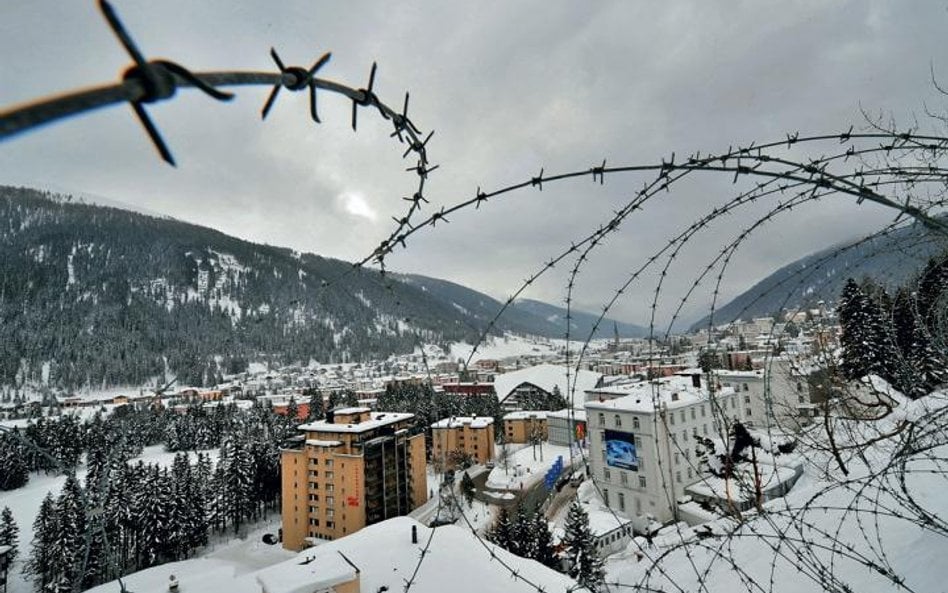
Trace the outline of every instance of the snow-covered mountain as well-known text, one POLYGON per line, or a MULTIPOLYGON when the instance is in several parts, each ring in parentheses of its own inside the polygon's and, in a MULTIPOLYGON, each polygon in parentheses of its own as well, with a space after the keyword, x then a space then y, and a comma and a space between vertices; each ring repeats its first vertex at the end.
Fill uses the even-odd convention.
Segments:
MULTIPOLYGON (((434 279, 387 277, 369 269, 355 270, 350 263, 241 240, 201 226, 88 203, 32 189, 0 187, 0 387, 30 382, 66 388, 88 385, 141 384, 168 370, 188 384, 208 383, 222 373, 238 371, 250 360, 270 359, 283 364, 314 359, 322 362, 359 361, 412 352, 418 345, 475 341, 487 327, 501 303, 467 288, 463 301, 433 287, 434 279), (469 303, 476 300, 482 304, 475 310, 469 303)), ((562 338, 565 330, 528 312, 512 311, 491 328, 493 334, 512 332, 562 338)))

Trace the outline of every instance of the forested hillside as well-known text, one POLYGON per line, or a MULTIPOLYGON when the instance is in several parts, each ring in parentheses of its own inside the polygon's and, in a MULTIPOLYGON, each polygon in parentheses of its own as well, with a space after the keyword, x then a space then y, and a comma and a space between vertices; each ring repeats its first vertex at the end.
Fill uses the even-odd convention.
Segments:
MULTIPOLYGON (((913 224, 868 240, 839 245, 816 252, 779 269, 715 311, 714 324, 728 323, 738 318, 748 320, 754 317, 773 315, 782 310, 812 307, 820 300, 834 304, 841 292, 847 278, 873 278, 886 287, 893 288, 905 282, 918 272, 928 259, 948 249, 948 244, 943 237, 932 233, 921 224, 913 224)), ((704 317, 692 326, 692 330, 707 329, 708 317, 704 317)))
POLYGON ((371 270, 354 271, 350 263, 247 242, 204 227, 115 209, 75 203, 66 198, 27 189, 0 187, 0 386, 18 386, 27 381, 66 389, 84 385, 140 384, 165 371, 176 373, 181 383, 198 384, 212 382, 217 374, 240 370, 248 360, 273 359, 280 362, 360 360, 413 350, 419 337, 432 344, 478 336, 478 327, 457 309, 436 300, 417 288, 394 282, 371 270))

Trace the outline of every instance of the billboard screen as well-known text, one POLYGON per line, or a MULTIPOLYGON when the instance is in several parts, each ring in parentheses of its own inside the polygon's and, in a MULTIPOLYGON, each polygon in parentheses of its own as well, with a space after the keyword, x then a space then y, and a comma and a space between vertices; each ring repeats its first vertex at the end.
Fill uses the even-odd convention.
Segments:
POLYGON ((610 430, 605 430, 604 436, 606 452, 606 461, 608 466, 629 470, 637 471, 638 467, 637 457, 634 438, 634 434, 610 430))

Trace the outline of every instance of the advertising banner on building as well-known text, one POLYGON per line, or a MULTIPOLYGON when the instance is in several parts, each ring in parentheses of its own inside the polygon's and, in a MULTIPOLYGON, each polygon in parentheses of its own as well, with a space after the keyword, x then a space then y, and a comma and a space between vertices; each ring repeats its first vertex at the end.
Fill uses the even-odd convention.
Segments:
POLYGON ((638 467, 637 454, 635 446, 634 435, 629 433, 611 430, 605 430, 604 436, 606 451, 606 462, 609 466, 623 469, 637 471, 638 467))

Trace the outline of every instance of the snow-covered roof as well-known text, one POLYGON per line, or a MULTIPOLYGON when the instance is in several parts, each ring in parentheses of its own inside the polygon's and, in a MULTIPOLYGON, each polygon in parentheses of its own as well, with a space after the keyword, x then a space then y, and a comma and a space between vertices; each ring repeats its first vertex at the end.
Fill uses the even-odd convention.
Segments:
POLYGON ((414 414, 408 413, 380 412, 371 412, 369 420, 356 423, 330 423, 324 420, 298 425, 298 430, 309 432, 352 433, 364 432, 391 424, 414 418, 414 414))
POLYGON ((452 417, 443 419, 436 422, 431 425, 432 428, 440 429, 449 428, 460 428, 466 425, 474 429, 485 428, 493 424, 493 418, 486 416, 462 416, 460 417, 452 417))
POLYGON ((565 409, 547 413, 547 418, 568 419, 571 417, 578 421, 586 421, 586 410, 571 410, 567 408, 565 409))
MULTIPOLYGON (((604 401, 586 401, 586 410, 616 410, 647 413, 653 413, 657 405, 663 405, 671 409, 708 401, 709 393, 706 387, 694 387, 690 379, 678 375, 646 382, 605 389, 595 390, 599 393, 615 397, 604 401)), ((717 391, 718 396, 732 395, 735 391, 728 386, 717 391)))
MULTIPOLYGON (((420 555, 433 530, 409 517, 398 517, 369 526, 351 535, 303 551, 295 558, 256 573, 268 593, 293 593, 318 590, 314 580, 343 576, 345 558, 360 569, 360 591, 400 590, 415 571, 420 555), (417 529, 417 543, 412 543, 411 532, 413 527, 417 529), (320 572, 320 566, 326 566, 325 575, 320 572), (298 564, 308 558, 310 564, 298 564), (279 581, 270 576, 280 575, 279 581)), ((412 593, 482 593, 486 591, 528 592, 535 593, 537 586, 549 591, 563 591, 576 586, 571 579, 534 561, 521 558, 491 544, 485 549, 468 529, 452 525, 440 526, 434 540, 436 544, 430 547, 412 585, 412 593), (515 579, 492 558, 493 553, 520 577, 515 579)))
POLYGON ((309 593, 322 590, 355 580, 360 571, 356 565, 343 556, 341 552, 317 554, 319 547, 302 553, 294 559, 261 570, 256 573, 256 579, 267 593, 309 593))
POLYGON ((494 388, 499 401, 503 401, 519 386, 525 383, 531 384, 550 393, 557 387, 561 395, 569 400, 574 385, 577 400, 582 401, 584 392, 595 387, 602 377, 601 373, 585 370, 578 370, 559 365, 542 364, 536 366, 498 375, 494 378, 494 388), (569 380, 567 383, 567 373, 569 380))
POLYGON ((735 378, 758 379, 764 379, 764 371, 760 369, 756 370, 727 370, 721 369, 714 371, 717 376, 724 378, 735 378))
POLYGON ((343 407, 332 410, 334 414, 342 415, 357 414, 371 411, 369 407, 343 407))
POLYGON ((526 410, 520 410, 507 413, 503 417, 504 420, 514 420, 537 419, 545 419, 551 412, 546 411, 526 410))

